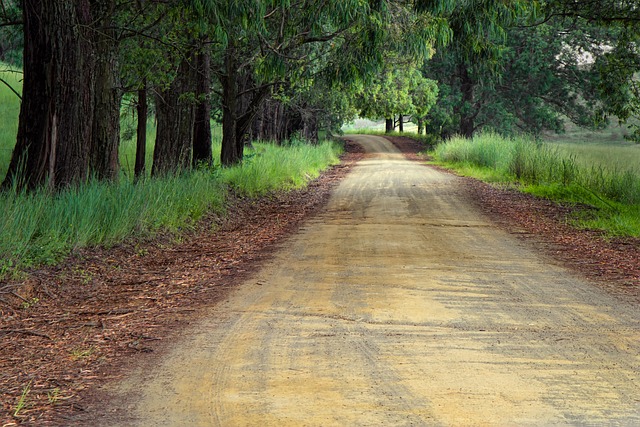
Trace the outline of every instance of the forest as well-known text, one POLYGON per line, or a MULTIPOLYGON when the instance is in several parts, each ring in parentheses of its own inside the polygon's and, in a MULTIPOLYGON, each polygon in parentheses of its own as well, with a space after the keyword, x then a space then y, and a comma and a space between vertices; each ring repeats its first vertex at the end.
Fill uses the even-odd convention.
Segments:
MULTIPOLYGON (((587 129, 600 129, 611 121, 626 124, 625 138, 640 141, 640 83, 636 75, 640 69, 640 9, 634 0, 609 1, 387 0, 266 0, 72 0, 0 0, 0 60, 4 69, 0 86, 20 106, 16 129, 3 133, 2 188, 7 206, 20 206, 35 193, 61 196, 91 184, 122 195, 124 186, 148 186, 157 181, 201 174, 216 177, 254 155, 255 141, 271 141, 266 145, 319 147, 320 141, 340 134, 342 126, 359 116, 385 121, 387 132, 400 130, 410 121, 433 142, 457 136, 468 138, 489 131, 506 137, 561 132, 568 122, 587 129), (135 150, 125 165, 121 154, 124 139, 135 141, 135 150), (212 131, 221 133, 219 143, 212 144, 212 131)), ((62 245, 101 244, 120 239, 90 235, 62 245)), ((126 220, 127 226, 113 233, 120 236, 155 220, 126 220)), ((2 250, 7 259, 19 259, 26 254, 13 242, 2 250)), ((50 232, 33 229, 22 239, 51 241, 50 232)), ((25 228, 19 221, 23 214, 15 213, 5 219, 4 229, 25 228)), ((203 199, 202 205, 186 215, 192 220, 218 201, 203 199)), ((262 169, 243 181, 258 184, 269 172, 262 169)), ((62 227, 70 230, 80 221, 69 214, 62 227)), ((119 199, 97 192, 93 199, 119 199)), ((41 205, 28 211, 55 211, 41 205)), ((57 222, 38 217, 31 222, 57 222)), ((123 208, 114 202, 113 212, 123 208)), ((142 204, 139 210, 155 210, 142 204)))

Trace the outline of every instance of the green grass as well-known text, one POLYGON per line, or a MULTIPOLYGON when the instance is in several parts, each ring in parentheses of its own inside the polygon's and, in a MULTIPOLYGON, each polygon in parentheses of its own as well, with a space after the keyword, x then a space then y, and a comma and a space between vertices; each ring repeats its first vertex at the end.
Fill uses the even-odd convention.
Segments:
POLYGON ((116 183, 92 182, 79 188, 63 191, 53 196, 45 191, 26 193, 0 193, 0 210, 4 213, 0 218, 0 277, 13 274, 29 266, 58 263, 76 248, 101 245, 110 246, 134 237, 141 238, 152 236, 159 231, 179 232, 191 228, 208 212, 224 213, 229 188, 249 196, 258 196, 274 191, 302 187, 329 165, 338 162, 339 146, 332 142, 324 142, 315 146, 299 144, 287 147, 257 142, 247 154, 247 161, 241 165, 229 168, 215 167, 158 179, 148 179, 135 184, 125 178, 116 183))
POLYGON ((454 138, 437 146, 433 153, 438 163, 453 168, 462 174, 491 182, 514 183, 523 191, 542 197, 563 202, 590 206, 594 209, 581 210, 574 220, 577 226, 602 230, 612 236, 640 236, 640 175, 636 163, 627 150, 636 150, 633 146, 626 145, 610 146, 605 154, 600 144, 584 145, 577 148, 555 143, 545 143, 524 137, 508 139, 487 132, 473 139, 454 138))
POLYGON ((243 168, 223 168, 220 173, 222 180, 235 190, 250 196, 255 196, 277 190, 287 190, 301 188, 310 180, 319 176, 320 172, 328 166, 339 162, 338 156, 340 148, 336 144, 329 142, 324 142, 315 146, 295 141, 287 146, 280 146, 268 143, 254 142, 252 149, 247 152, 243 168))

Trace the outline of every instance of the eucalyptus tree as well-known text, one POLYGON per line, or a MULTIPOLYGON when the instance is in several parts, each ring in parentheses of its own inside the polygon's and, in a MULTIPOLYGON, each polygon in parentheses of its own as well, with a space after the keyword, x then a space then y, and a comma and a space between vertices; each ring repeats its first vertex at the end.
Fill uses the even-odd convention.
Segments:
POLYGON ((606 41, 612 34, 598 27, 582 25, 581 30, 569 31, 555 19, 536 25, 520 25, 507 29, 506 37, 497 57, 495 68, 475 66, 470 74, 473 85, 473 104, 466 104, 458 71, 460 66, 459 58, 455 52, 443 50, 427 65, 426 72, 439 81, 441 95, 436 106, 430 113, 429 131, 445 137, 455 133, 462 133, 462 125, 467 110, 473 112, 474 126, 473 131, 487 127, 504 134, 525 132, 538 135, 545 130, 562 131, 566 118, 583 127, 597 128, 603 124, 601 111, 602 101, 597 88, 598 72, 587 62, 604 54, 604 47, 593 40, 606 41))
POLYGON ((640 8, 636 0, 608 0, 600 1, 588 0, 577 2, 569 0, 548 0, 544 3, 547 20, 557 17, 564 18, 563 22, 569 30, 589 24, 605 28, 615 36, 605 41, 593 41, 598 45, 607 47, 607 51, 596 58, 594 69, 599 73, 598 90, 604 104, 601 112, 616 116, 623 123, 635 117, 635 121, 628 126, 634 131, 629 138, 640 143, 640 83, 637 78, 640 71, 640 8))
POLYGON ((419 10, 428 9, 446 18, 452 33, 452 41, 446 47, 439 49, 436 55, 427 65, 427 76, 438 80, 440 84, 445 84, 460 97, 446 114, 442 114, 441 118, 455 124, 457 128, 456 133, 469 137, 483 124, 477 123, 477 119, 486 100, 478 96, 477 90, 478 86, 487 82, 487 77, 500 70, 500 61, 506 38, 506 29, 524 15, 536 15, 538 8, 537 2, 515 0, 507 2, 499 0, 468 0, 460 2, 454 2, 446 0, 429 1, 425 0, 417 0, 416 5, 419 10))
POLYGON ((307 69, 319 57, 305 47, 310 45, 329 46, 349 37, 357 38, 356 27, 360 28, 376 12, 367 2, 357 1, 329 2, 318 0, 304 0, 292 3, 288 1, 269 1, 236 0, 218 2, 212 5, 203 1, 203 10, 207 15, 214 30, 212 37, 214 52, 212 56, 212 67, 220 88, 219 95, 221 100, 223 133, 221 160, 225 166, 242 161, 245 137, 261 105, 271 92, 273 87, 295 80, 307 78, 307 69))
POLYGON ((3 187, 34 188, 45 185, 55 189, 80 183, 93 176, 99 179, 112 179, 117 177, 120 112, 122 89, 120 84, 119 49, 122 39, 144 31, 136 13, 129 13, 135 4, 146 5, 154 2, 70 0, 57 0, 41 1, 25 0, 20 2, 22 33, 24 37, 24 85, 17 139, 3 187))
POLYGON ((24 31, 24 84, 17 141, 4 183, 5 187, 15 185, 33 188, 48 182, 51 187, 58 187, 85 180, 89 170, 90 146, 87 142, 91 140, 93 131, 95 70, 96 62, 92 40, 94 36, 92 6, 88 0, 64 1, 60 0, 50 1, 23 0, 22 5, 22 19, 24 31))
POLYGON ((424 117, 433 104, 437 95, 437 87, 434 81, 424 78, 417 67, 399 67, 389 64, 388 68, 377 75, 371 83, 365 86, 359 94, 357 104, 361 117, 376 119, 384 118, 386 123, 386 133, 394 130, 396 126, 396 115, 402 121, 404 116, 418 115, 424 117))
POLYGON ((332 84, 360 84, 381 67, 385 59, 384 50, 389 47, 389 33, 405 34, 404 41, 397 36, 395 50, 415 56, 427 56, 435 39, 442 36, 442 21, 425 14, 414 15, 406 12, 412 5, 411 1, 357 0, 330 2, 319 0, 303 0, 295 2, 281 0, 259 1, 244 0, 209 2, 201 0, 201 7, 215 30, 212 39, 214 50, 212 66, 219 83, 222 108, 223 137, 221 159, 225 166, 242 160, 243 141, 253 120, 260 111, 259 107, 275 88, 304 87, 311 81, 318 81, 318 74, 324 74, 332 84), (412 31, 405 31, 402 19, 409 18, 424 25, 415 25, 412 31))

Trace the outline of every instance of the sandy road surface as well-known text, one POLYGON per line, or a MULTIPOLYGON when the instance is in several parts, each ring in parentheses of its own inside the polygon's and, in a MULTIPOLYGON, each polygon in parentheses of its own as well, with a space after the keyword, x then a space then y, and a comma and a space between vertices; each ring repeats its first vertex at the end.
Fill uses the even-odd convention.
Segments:
POLYGON ((114 393, 138 395, 119 411, 133 415, 140 426, 407 426, 436 425, 640 425, 640 309, 616 300, 547 261, 480 215, 466 200, 456 178, 406 160, 382 137, 356 137, 371 153, 340 185, 326 210, 311 220, 278 251, 273 261, 192 329, 159 366, 136 373, 114 393))

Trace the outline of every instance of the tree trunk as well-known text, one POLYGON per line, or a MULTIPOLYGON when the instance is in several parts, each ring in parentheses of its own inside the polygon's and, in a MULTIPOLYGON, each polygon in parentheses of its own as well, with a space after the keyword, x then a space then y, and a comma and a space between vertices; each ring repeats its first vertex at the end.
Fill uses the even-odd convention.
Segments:
POLYGON ((240 141, 237 140, 237 101, 238 103, 237 81, 238 77, 235 50, 231 42, 225 53, 224 63, 226 74, 220 77, 223 91, 222 103, 223 113, 222 121, 223 131, 221 153, 221 164, 225 166, 233 165, 241 162, 243 158, 243 148, 240 141))
POLYGON ((401 113, 399 116, 399 132, 402 133, 404 132, 404 117, 401 113))
POLYGON ((19 188, 33 189, 46 183, 52 188, 60 188, 85 181, 88 175, 90 146, 88 142, 92 140, 94 109, 95 56, 92 41, 95 32, 90 28, 92 21, 90 0, 48 0, 23 0, 24 56, 24 84, 17 139, 3 187, 15 185, 19 188))
POLYGON ((207 47, 203 47, 201 51, 196 54, 197 75, 196 80, 196 99, 193 148, 193 168, 202 165, 211 166, 212 162, 212 145, 211 122, 211 106, 210 102, 211 82, 210 53, 207 47))
POLYGON ((96 32, 96 42, 97 56, 95 90, 95 106, 93 130, 93 138, 91 148, 90 171, 92 175, 99 179, 113 180, 117 178, 119 165, 118 152, 120 141, 120 110, 122 93, 119 81, 118 48, 115 31, 110 29, 115 2, 112 0, 99 3, 103 9, 98 12, 104 17, 101 23, 102 30, 96 32))
POLYGON ((314 144, 317 144, 319 140, 318 131, 318 125, 316 116, 312 113, 307 112, 302 114, 303 126, 303 137, 308 141, 314 144))
POLYGON ((195 93, 195 74, 193 64, 186 58, 181 62, 174 80, 168 88, 160 93, 156 98, 156 116, 158 122, 152 170, 152 175, 157 176, 178 172, 190 168, 193 143, 193 136, 195 116, 195 103, 186 95, 195 93))
POLYGON ((137 117, 136 155, 134 175, 136 180, 143 178, 145 174, 146 154, 147 132, 148 108, 147 93, 147 84, 146 79, 143 82, 143 87, 138 90, 137 117))
POLYGON ((259 111, 270 90, 268 86, 250 89, 252 83, 246 79, 242 80, 246 86, 243 91, 246 98, 241 101, 239 95, 239 85, 242 77, 239 73, 234 47, 231 42, 224 55, 225 74, 221 76, 223 117, 222 119, 223 133, 221 155, 221 162, 223 166, 229 166, 242 162, 243 156, 245 141, 252 123, 259 111))
POLYGON ((394 118, 386 118, 385 121, 385 133, 389 133, 393 132, 394 128, 394 118))
POLYGON ((417 121, 418 131, 418 135, 423 135, 424 133, 424 119, 422 118, 418 118, 417 121))
POLYGON ((475 128, 475 122, 474 124, 475 115, 472 110, 474 98, 474 83, 468 71, 467 65, 463 63, 459 65, 459 71, 461 84, 462 102, 463 106, 460 112, 460 135, 466 138, 472 138, 475 128))

